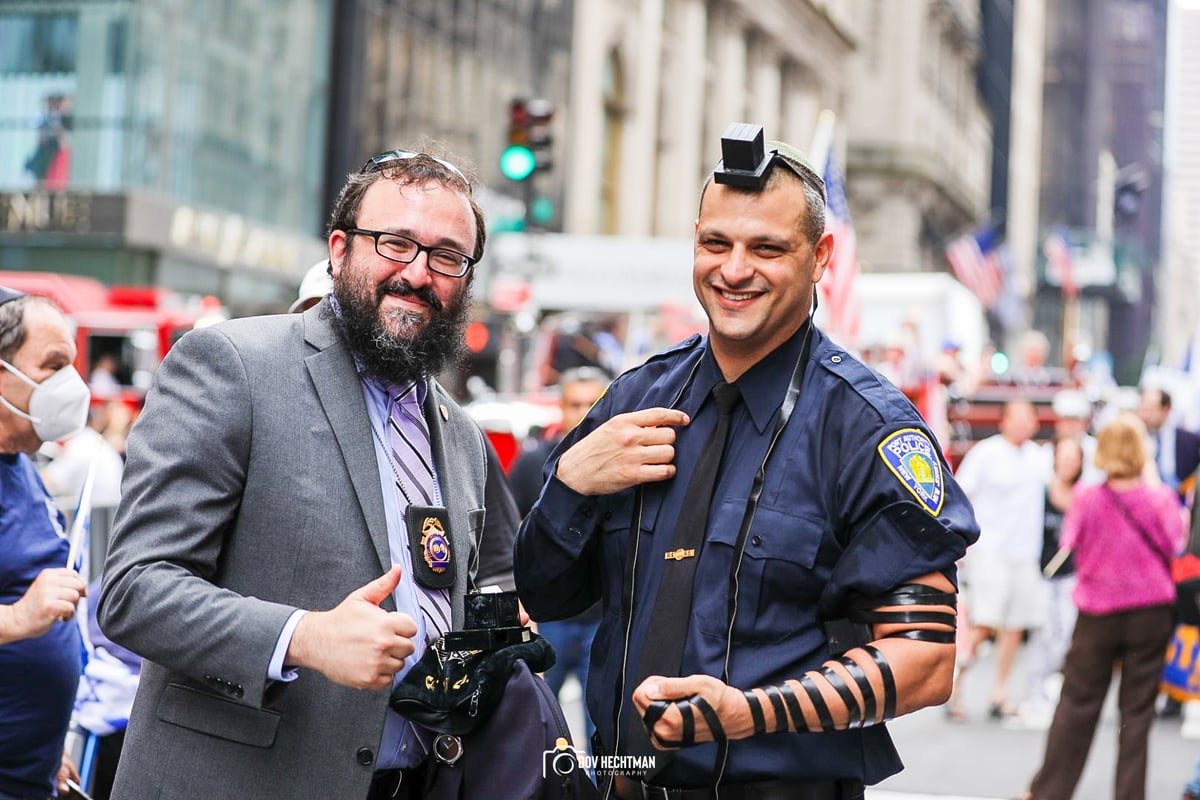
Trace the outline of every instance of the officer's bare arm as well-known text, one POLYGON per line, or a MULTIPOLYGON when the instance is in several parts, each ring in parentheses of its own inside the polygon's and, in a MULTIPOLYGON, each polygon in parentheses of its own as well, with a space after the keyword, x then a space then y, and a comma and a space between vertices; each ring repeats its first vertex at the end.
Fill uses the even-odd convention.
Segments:
POLYGON ((697 681, 694 689, 672 686, 691 694, 685 699, 647 703, 645 719, 653 740, 662 747, 678 747, 721 738, 737 739, 766 733, 796 731, 829 731, 873 725, 948 699, 953 683, 956 606, 953 584, 941 573, 931 573, 879 597, 861 599, 854 604, 850 619, 871 624, 874 640, 783 684, 740 692, 712 678, 697 676, 679 681, 697 681))
POLYGON ((850 620, 871 624, 875 641, 825 663, 820 670, 810 671, 798 680, 788 680, 784 686, 756 689, 745 693, 755 733, 786 730, 825 731, 873 725, 928 706, 943 703, 949 698, 953 682, 956 605, 953 585, 942 573, 932 573, 878 598, 861 598, 853 604, 850 620))

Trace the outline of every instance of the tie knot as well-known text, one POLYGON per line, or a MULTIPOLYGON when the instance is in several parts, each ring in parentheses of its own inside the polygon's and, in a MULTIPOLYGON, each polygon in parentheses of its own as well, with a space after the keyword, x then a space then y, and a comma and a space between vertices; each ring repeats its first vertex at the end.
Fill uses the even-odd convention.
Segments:
POLYGON ((415 381, 402 384, 393 384, 388 387, 388 392, 394 403, 410 407, 415 407, 419 405, 418 396, 415 381))
POLYGON ((714 387, 712 392, 719 414, 724 415, 729 415, 741 399, 740 391, 736 385, 724 382, 720 382, 714 387))

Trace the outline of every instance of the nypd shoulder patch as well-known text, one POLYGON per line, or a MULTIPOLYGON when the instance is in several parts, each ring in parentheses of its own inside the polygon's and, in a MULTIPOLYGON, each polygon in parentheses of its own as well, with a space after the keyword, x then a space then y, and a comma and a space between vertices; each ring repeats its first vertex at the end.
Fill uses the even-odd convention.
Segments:
POLYGON ((891 471, 931 515, 936 516, 940 513, 944 498, 944 482, 941 461, 932 442, 923 431, 913 428, 907 428, 893 432, 879 444, 878 451, 882 459, 891 471))

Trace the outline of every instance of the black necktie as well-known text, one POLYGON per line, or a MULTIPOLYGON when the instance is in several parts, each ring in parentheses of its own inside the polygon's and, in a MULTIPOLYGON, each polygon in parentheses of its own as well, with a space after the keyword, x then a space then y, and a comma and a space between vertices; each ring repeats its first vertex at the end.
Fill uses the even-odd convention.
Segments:
MULTIPOLYGON (((719 415, 715 426, 703 449, 686 490, 675 528, 671 548, 661 556, 666 562, 649 625, 645 632, 638 670, 630 687, 635 689, 648 675, 678 676, 691 612, 694 575, 704 542, 710 509, 729 430, 732 413, 742 396, 736 386, 721 381, 711 390, 719 415)), ((652 752, 640 720, 633 713, 626 728, 635 734, 630 739, 633 752, 652 752)), ((654 551, 653 558, 660 558, 654 551)))

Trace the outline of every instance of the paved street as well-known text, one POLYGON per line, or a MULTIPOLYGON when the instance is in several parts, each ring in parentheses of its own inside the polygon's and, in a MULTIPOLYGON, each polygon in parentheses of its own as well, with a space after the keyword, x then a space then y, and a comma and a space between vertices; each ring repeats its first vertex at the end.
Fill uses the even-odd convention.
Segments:
MULTIPOLYGON (((942 708, 928 709, 892 722, 889 726, 907 769, 867 791, 867 800, 1010 800, 1024 791, 1042 756, 1046 732, 1026 729, 987 719, 988 697, 992 676, 991 656, 986 653, 965 683, 969 722, 949 722, 942 708)), ((1156 721, 1151 737, 1148 800, 1177 800, 1200 754, 1200 741, 1182 738, 1179 719, 1156 721)), ((1117 733, 1114 684, 1084 773, 1075 800, 1102 800, 1110 797, 1117 733)), ((573 731, 581 730, 579 686, 572 678, 563 689, 564 707, 573 731)), ((1024 686, 1022 674, 1014 675, 1013 687, 1024 686)))
MULTIPOLYGON (((1023 792, 1042 758, 1046 732, 1016 728, 987 718, 988 696, 992 678, 991 659, 986 655, 965 683, 969 722, 949 722, 942 708, 929 709, 893 722, 889 726, 907 769, 867 793, 868 800, 920 800, 928 795, 943 800, 958 798, 1013 799, 1023 792)), ((1177 800, 1200 754, 1200 741, 1185 739, 1180 735, 1180 719, 1155 721, 1151 739, 1147 797, 1151 800, 1177 800)), ((1116 752, 1117 722, 1113 684, 1082 780, 1075 794, 1076 800, 1099 800, 1112 797, 1111 785, 1116 752)), ((1014 675, 1013 687, 1024 686, 1022 674, 1014 675)))

